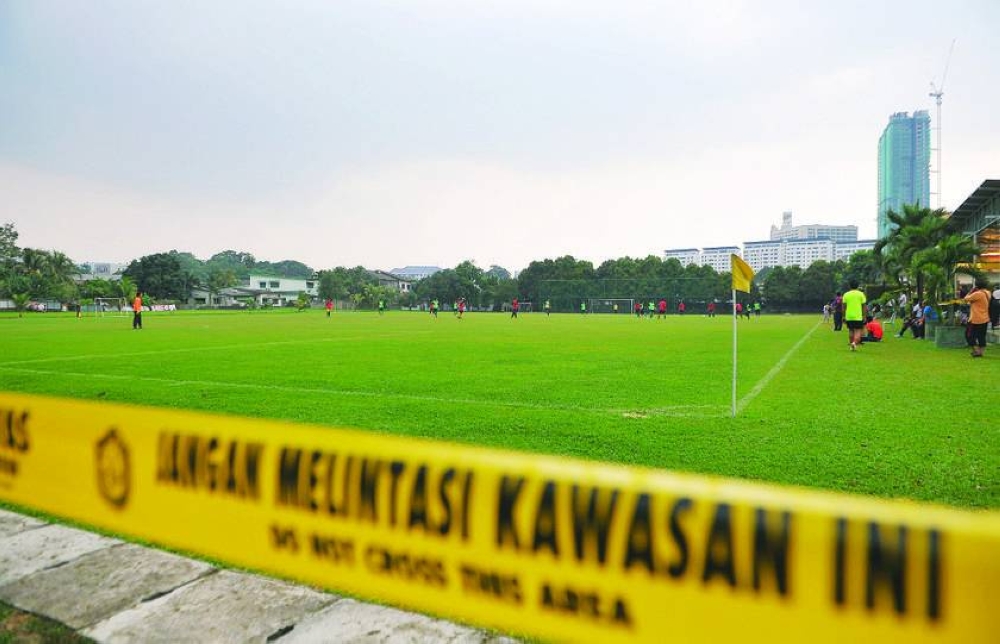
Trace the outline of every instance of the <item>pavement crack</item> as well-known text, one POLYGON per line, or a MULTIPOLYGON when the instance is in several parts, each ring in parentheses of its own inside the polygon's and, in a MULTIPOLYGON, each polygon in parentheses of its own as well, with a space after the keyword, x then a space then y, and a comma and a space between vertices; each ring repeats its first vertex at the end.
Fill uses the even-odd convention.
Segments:
POLYGON ((267 636, 266 642, 271 642, 275 641, 279 639, 290 632, 295 628, 295 624, 291 624, 278 629, 278 630, 267 636))
POLYGON ((142 597, 139 601, 140 604, 147 603, 168 595, 184 587, 200 581, 213 574, 219 571, 213 567, 204 573, 182 583, 170 588, 152 593, 150 595, 142 597))

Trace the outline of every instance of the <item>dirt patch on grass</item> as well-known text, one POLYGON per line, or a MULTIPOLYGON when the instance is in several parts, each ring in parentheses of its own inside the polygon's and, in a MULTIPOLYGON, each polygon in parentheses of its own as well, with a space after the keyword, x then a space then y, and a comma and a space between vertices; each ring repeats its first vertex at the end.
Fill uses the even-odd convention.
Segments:
POLYGON ((71 629, 52 620, 19 610, 5 603, 0 603, 0 644, 16 643, 33 644, 80 644, 91 643, 93 641, 76 633, 71 629))

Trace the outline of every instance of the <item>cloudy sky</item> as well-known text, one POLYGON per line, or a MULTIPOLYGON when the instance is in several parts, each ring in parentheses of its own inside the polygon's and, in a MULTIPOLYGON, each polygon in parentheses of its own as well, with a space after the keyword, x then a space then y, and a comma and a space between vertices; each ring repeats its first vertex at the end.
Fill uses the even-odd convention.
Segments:
POLYGON ((954 209, 984 178, 1000 176, 1000 52, 996 39, 1000 1, 817 2, 771 0, 715 2, 547 0, 94 1, 0 0, 0 222, 14 221, 23 246, 63 250, 76 260, 120 261, 169 249, 188 250, 203 258, 229 247, 272 261, 294 257, 316 268, 361 264, 375 269, 417 264, 453 266, 465 258, 518 270, 534 259, 568 254, 598 262, 610 257, 658 255, 666 248, 733 245, 766 238, 785 210, 793 211, 796 223, 857 224, 864 239, 875 236, 877 140, 891 112, 933 108, 928 82, 941 78, 951 39, 957 39, 945 88, 943 205, 954 209))

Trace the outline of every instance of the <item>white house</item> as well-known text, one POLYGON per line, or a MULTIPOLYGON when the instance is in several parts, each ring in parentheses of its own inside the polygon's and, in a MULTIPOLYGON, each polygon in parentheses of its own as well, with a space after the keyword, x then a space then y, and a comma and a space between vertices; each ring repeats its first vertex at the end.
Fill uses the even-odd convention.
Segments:
POLYGON ((241 285, 241 289, 246 291, 253 296, 258 305, 264 305, 283 306, 296 300, 300 293, 304 292, 312 298, 318 297, 318 279, 313 278, 307 279, 270 276, 251 274, 247 280, 241 285))

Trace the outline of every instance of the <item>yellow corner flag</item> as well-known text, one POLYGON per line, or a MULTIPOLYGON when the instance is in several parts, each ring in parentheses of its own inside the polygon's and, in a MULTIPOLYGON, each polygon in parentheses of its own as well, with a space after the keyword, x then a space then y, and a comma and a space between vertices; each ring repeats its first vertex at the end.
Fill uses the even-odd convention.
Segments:
POLYGON ((754 271, 747 263, 735 254, 731 254, 732 290, 739 291, 750 293, 751 282, 754 276, 754 271))

